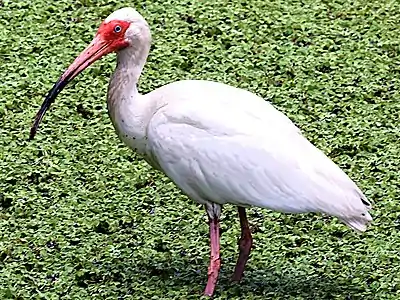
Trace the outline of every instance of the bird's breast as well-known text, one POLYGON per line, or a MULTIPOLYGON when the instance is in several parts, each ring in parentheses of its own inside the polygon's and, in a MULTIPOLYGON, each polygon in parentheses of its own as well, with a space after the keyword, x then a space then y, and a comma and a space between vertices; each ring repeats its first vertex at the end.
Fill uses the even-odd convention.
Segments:
POLYGON ((130 148, 140 154, 145 154, 146 144, 147 146, 147 140, 146 129, 147 123, 141 114, 136 111, 128 106, 122 106, 118 107, 113 107, 109 112, 112 122, 117 133, 122 142, 123 142, 130 148))
POLYGON ((126 144, 129 148, 139 153, 140 154, 145 154, 146 147, 147 143, 147 137, 144 135, 140 134, 131 128, 127 127, 122 126, 118 127, 117 131, 118 135, 122 142, 126 144))

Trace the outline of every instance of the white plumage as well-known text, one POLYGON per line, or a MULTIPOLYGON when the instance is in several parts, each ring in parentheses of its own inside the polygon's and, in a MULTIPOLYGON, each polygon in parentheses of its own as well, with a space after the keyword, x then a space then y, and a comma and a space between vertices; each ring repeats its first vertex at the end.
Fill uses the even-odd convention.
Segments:
POLYGON ((140 133, 133 133, 130 128, 140 128, 140 126, 131 126, 127 117, 123 124, 116 118, 112 118, 122 139, 132 149, 141 149, 147 160, 155 167, 165 172, 168 177, 192 199, 200 203, 213 202, 220 204, 230 203, 243 206, 258 206, 289 213, 320 212, 335 216, 356 230, 364 231, 371 218, 368 212, 370 206, 362 192, 344 172, 301 134, 299 130, 287 117, 261 98, 247 91, 216 82, 192 80, 194 81, 178 81, 162 87, 146 95, 136 95, 137 102, 124 101, 115 109, 119 111, 118 115, 143 112, 146 125, 140 133))
POLYGON ((205 295, 213 294, 220 266, 219 249, 219 220, 222 205, 230 203, 238 206, 242 234, 239 243, 239 257, 232 279, 236 281, 240 280, 251 249, 252 239, 244 207, 256 206, 289 213, 320 212, 335 216, 354 229, 360 231, 366 230, 366 226, 372 219, 368 211, 371 207, 370 203, 352 180, 324 154, 310 143, 287 117, 261 98, 247 91, 217 82, 191 80, 175 82, 162 87, 146 95, 139 95, 137 84, 150 48, 151 36, 148 25, 141 15, 131 8, 125 8, 112 13, 100 27, 96 37, 60 78, 49 93, 37 115, 31 131, 31 139, 35 134, 37 128, 47 109, 64 86, 97 59, 113 51, 117 52, 118 63, 109 85, 107 102, 110 116, 117 132, 123 142, 142 155, 154 167, 162 171, 185 193, 193 200, 205 205, 209 217, 211 249, 211 256, 205 295))

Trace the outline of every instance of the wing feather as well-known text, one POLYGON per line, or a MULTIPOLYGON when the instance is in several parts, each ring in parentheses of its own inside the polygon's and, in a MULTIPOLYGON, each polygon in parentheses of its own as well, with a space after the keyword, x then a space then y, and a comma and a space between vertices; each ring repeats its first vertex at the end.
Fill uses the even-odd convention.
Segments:
POLYGON ((343 219, 363 216, 369 220, 368 207, 360 199, 367 199, 352 180, 326 156, 301 135, 299 130, 289 119, 263 100, 251 101, 247 98, 247 105, 228 105, 222 101, 217 101, 208 106, 208 101, 177 101, 163 106, 152 118, 148 127, 148 150, 169 178, 190 197, 201 203, 208 201, 224 204, 229 203, 246 206, 257 206, 285 212, 323 212, 343 219))

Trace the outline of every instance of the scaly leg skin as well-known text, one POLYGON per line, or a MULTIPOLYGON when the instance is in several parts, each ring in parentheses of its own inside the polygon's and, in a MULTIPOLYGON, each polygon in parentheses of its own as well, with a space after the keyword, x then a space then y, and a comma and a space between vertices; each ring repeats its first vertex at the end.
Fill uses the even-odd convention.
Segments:
POLYGON ((233 276, 232 276, 231 280, 235 282, 239 282, 243 277, 243 273, 251 250, 252 244, 252 238, 248 222, 246 215, 245 208, 241 207, 238 207, 241 229, 241 237, 238 243, 239 247, 239 255, 233 276))
POLYGON ((204 291, 205 295, 210 297, 213 295, 218 278, 220 267, 220 246, 219 223, 219 218, 221 210, 220 206, 216 204, 212 204, 206 207, 209 219, 210 237, 210 244, 211 248, 210 259, 208 270, 208 279, 206 287, 204 291))

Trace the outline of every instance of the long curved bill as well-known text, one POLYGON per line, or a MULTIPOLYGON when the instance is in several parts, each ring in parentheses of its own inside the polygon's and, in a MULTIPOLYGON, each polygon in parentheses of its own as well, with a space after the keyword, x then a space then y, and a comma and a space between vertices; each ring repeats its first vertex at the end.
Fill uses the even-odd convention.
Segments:
POLYGON ((37 113, 30 131, 29 139, 32 140, 37 132, 39 125, 48 109, 55 100, 57 96, 70 81, 71 81, 85 69, 97 60, 108 53, 112 52, 109 41, 106 41, 97 35, 94 39, 88 46, 75 60, 61 76, 47 95, 41 107, 37 113))

